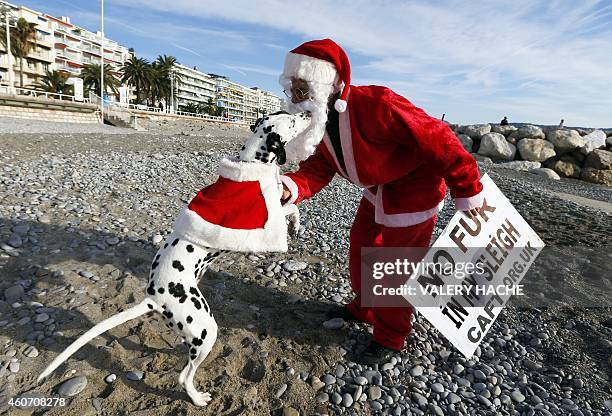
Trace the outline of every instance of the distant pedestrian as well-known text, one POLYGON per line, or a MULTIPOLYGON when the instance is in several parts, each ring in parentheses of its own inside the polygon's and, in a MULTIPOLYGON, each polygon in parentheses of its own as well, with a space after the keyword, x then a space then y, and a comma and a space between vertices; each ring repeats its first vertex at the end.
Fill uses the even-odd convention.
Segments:
POLYGON ((445 117, 445 113, 443 113, 441 120, 442 121, 444 121, 445 117))
POLYGON ((564 127, 564 119, 561 119, 560 123, 559 124, 558 128, 561 129, 564 127))
POLYGON ((504 117, 500 123, 500 125, 504 126, 508 125, 508 123, 507 116, 504 116, 504 117))

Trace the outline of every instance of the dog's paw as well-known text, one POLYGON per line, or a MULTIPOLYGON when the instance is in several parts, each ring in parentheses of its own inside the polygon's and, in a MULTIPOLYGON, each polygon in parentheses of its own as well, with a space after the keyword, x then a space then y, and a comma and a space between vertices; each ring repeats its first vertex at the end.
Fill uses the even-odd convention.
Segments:
POLYGON ((296 238, 298 237, 300 226, 299 220, 295 220, 292 218, 289 219, 288 228, 288 232, 291 237, 296 238))
POLYGON ((207 405, 212 399, 210 393, 206 392, 196 392, 195 394, 190 396, 194 404, 198 406, 203 407, 207 405))

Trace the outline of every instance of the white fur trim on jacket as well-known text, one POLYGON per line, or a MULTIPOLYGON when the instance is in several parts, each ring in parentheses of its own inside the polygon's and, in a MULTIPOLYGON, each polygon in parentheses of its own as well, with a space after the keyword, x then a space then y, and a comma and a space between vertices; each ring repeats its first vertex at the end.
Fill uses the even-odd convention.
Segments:
POLYGON ((271 177, 273 178, 278 175, 279 166, 275 164, 266 164, 259 162, 245 162, 235 158, 224 158, 219 162, 218 172, 219 176, 238 182, 253 181, 257 181, 263 178, 271 177))
POLYGON ((293 53, 289 52, 286 57, 283 72, 283 77, 290 78, 292 77, 302 79, 309 82, 314 82, 326 84, 336 84, 338 76, 335 66, 330 62, 321 59, 315 58, 305 55, 293 53))
POLYGON ((274 165, 267 165, 251 162, 240 162, 224 159, 221 163, 219 169, 220 175, 233 180, 247 181, 258 180, 266 205, 268 217, 263 229, 246 230, 229 228, 208 222, 187 207, 183 208, 173 225, 173 231, 180 235, 186 240, 202 246, 235 251, 250 252, 287 252, 287 226, 284 213, 280 203, 280 192, 277 175, 278 167, 274 165))
POLYGON ((484 200, 484 196, 482 190, 480 193, 471 197, 461 198, 454 198, 455 205, 457 210, 463 211, 468 210, 474 208, 478 208, 482 206, 484 200))
POLYGON ((388 214, 384 212, 382 196, 383 185, 378 185, 376 196, 366 188, 363 192, 363 197, 375 206, 375 222, 388 227, 406 227, 418 224, 428 220, 444 207, 444 199, 436 206, 430 209, 422 211, 396 214, 388 214))
POLYGON ((294 181, 289 177, 281 174, 280 178, 283 184, 287 187, 291 194, 291 196, 289 200, 285 203, 282 205, 284 206, 292 204, 297 200, 298 196, 298 188, 294 181))

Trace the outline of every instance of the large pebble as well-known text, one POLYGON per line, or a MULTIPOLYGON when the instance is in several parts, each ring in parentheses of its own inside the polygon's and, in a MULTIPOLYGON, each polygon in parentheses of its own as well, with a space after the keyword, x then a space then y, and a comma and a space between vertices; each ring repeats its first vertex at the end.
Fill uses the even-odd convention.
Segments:
POLYGON ((285 383, 278 388, 275 394, 276 399, 277 398, 280 398, 285 392, 287 389, 288 385, 285 383))
POLYGON ((84 376, 78 376, 70 379, 58 385, 57 389, 57 393, 61 396, 67 397, 71 397, 76 395, 83 391, 87 385, 87 378, 84 376))
POLYGON ((24 350, 23 355, 29 358, 34 358, 38 356, 39 354, 39 352, 36 347, 32 346, 29 346, 24 350))
POLYGON ((422 375, 424 371, 422 367, 419 365, 418 365, 411 368, 410 373, 413 377, 417 377, 422 375))
POLYGON ((510 395, 513 401, 520 403, 522 403, 524 400, 525 402, 525 396, 518 390, 513 390, 510 395))
POLYGON ((304 262, 300 261, 292 260, 287 260, 282 266, 284 270, 290 272, 303 270, 307 268, 308 264, 304 262))
POLYGON ((367 391, 367 395, 370 400, 374 400, 378 399, 382 396, 382 392, 380 387, 378 386, 370 386, 367 391))
POLYGON ((126 374, 126 378, 133 381, 138 381, 143 379, 144 375, 145 374, 141 371, 131 371, 126 374))
POLYGON ((24 296, 25 292, 23 286, 19 285, 15 285, 5 289, 4 294, 5 299, 7 303, 13 303, 19 300, 24 296))
POLYGON ((335 318, 328 320, 323 323, 324 328, 332 330, 336 330, 342 328, 344 325, 345 321, 341 318, 335 318))

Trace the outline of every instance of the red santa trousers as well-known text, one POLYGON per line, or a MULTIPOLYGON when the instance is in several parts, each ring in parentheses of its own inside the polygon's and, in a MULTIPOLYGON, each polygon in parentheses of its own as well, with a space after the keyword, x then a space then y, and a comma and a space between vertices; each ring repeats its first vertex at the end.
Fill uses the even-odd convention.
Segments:
POLYGON ((436 219, 435 215, 424 222, 415 225, 404 227, 389 227, 375 223, 375 216, 374 207, 366 198, 362 198, 350 232, 349 267, 352 289, 356 296, 352 302, 347 305, 348 310, 360 321, 373 325, 373 339, 382 345, 395 350, 403 349, 405 339, 411 331, 412 327, 411 323, 412 307, 361 307, 361 247, 429 247, 436 219))

